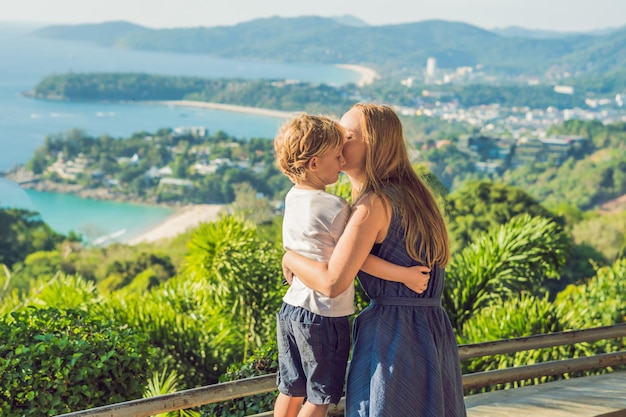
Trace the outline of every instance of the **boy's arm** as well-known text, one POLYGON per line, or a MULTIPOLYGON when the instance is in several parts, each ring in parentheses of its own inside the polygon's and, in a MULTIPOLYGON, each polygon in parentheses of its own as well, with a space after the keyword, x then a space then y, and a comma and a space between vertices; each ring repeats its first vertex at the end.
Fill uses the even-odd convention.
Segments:
POLYGON ((430 276, 430 268, 423 266, 406 267, 397 265, 370 254, 367 257, 361 268, 366 273, 384 280, 403 283, 410 289, 420 294, 426 290, 430 276))

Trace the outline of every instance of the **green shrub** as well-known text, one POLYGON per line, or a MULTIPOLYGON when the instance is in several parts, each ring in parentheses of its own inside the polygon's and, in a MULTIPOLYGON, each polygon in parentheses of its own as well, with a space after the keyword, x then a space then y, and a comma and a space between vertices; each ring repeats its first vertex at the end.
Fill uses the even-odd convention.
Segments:
MULTIPOLYGON (((226 373, 219 378, 221 383, 264 375, 277 372, 278 364, 278 353, 276 341, 274 340, 269 342, 256 351, 253 356, 243 362, 231 365, 226 373)), ((267 393, 255 395, 215 404, 210 404, 202 408, 202 415, 210 417, 242 417, 248 415, 256 414, 272 410, 278 393, 278 391, 273 391, 267 393)))
POLYGON ((554 305, 568 321, 572 329, 612 325, 626 322, 626 258, 615 261, 613 265, 601 267, 596 270, 596 275, 581 285, 570 285, 557 295, 554 305))
POLYGON ((93 317, 81 310, 67 310, 29 308, 23 311, 0 317, 0 415, 7 417, 14 416, 47 416, 96 407, 142 397, 145 383, 152 371, 149 359, 151 350, 143 337, 136 334, 129 327, 115 327, 109 322, 93 317))

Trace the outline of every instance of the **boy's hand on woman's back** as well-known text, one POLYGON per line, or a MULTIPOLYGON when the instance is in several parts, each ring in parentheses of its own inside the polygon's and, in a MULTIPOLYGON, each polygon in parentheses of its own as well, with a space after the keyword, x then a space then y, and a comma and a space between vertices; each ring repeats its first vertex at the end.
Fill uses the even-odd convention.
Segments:
POLYGON ((408 268, 410 269, 409 279, 404 284, 410 289, 419 294, 422 294, 427 288, 430 277, 430 273, 431 269, 425 266, 416 266, 408 268))

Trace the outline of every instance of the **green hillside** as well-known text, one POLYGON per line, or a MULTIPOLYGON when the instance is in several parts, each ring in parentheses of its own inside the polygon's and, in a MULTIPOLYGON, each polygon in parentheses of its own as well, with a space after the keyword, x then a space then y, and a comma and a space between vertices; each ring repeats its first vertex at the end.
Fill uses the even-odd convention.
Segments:
POLYGON ((40 29, 35 32, 37 36, 54 39, 73 40, 92 42, 105 46, 112 46, 117 38, 136 32, 143 32, 150 29, 124 21, 116 21, 97 24, 65 25, 58 25, 48 26, 40 29))
POLYGON ((622 67, 626 59, 626 28, 603 35, 576 35, 548 38, 511 37, 464 23, 436 20, 431 20, 405 24, 377 26, 349 26, 330 18, 307 16, 292 18, 274 17, 254 20, 231 26, 166 29, 149 29, 123 22, 104 23, 99 25, 50 26, 34 32, 39 36, 61 39, 88 40, 102 45, 145 50, 207 54, 227 58, 272 60, 298 62, 367 64, 382 72, 414 71, 423 68, 428 57, 435 57, 440 68, 482 65, 489 73, 543 75, 548 71, 562 70, 575 72, 600 73, 622 67))

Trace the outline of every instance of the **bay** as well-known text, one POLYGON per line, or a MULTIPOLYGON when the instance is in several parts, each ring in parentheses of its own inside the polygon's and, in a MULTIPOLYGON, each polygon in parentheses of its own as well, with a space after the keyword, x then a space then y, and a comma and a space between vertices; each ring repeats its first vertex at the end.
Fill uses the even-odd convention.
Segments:
MULTIPOLYGON (((25 164, 48 134, 54 134, 77 128, 92 136, 107 134, 121 139, 139 131, 154 132, 159 129, 186 126, 204 126, 212 132, 221 130, 239 138, 273 137, 283 118, 210 109, 177 107, 137 103, 73 102, 39 100, 24 96, 23 92, 31 90, 44 76, 72 72, 138 72, 167 75, 185 75, 212 78, 227 77, 288 79, 331 84, 341 84, 358 81, 359 73, 331 65, 325 65, 231 60, 195 54, 163 53, 104 48, 89 43, 43 39, 31 35, 38 26, 25 24, 12 24, 0 22, 0 144, 0 171, 5 171, 17 164, 25 164)), ((92 240, 124 231, 118 238, 124 240, 160 222, 173 211, 168 208, 82 199, 75 196, 24 190, 13 182, 0 178, 0 206, 24 208, 39 212, 44 220, 54 229, 62 233, 73 230, 92 240)))

